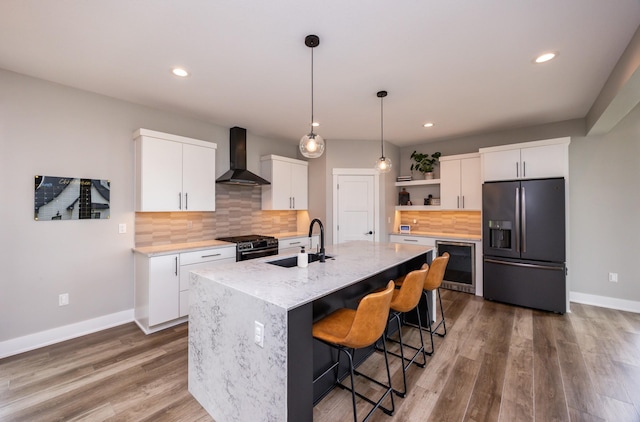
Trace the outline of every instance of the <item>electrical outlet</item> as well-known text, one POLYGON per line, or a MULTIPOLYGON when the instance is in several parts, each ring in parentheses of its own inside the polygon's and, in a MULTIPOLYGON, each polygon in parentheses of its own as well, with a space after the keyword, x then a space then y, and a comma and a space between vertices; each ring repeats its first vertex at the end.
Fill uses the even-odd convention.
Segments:
POLYGON ((123 234, 126 233, 126 224, 124 223, 120 223, 118 227, 119 233, 119 234, 123 234))
POLYGON ((59 306, 65 306, 69 304, 69 293, 59 294, 59 306))
POLYGON ((609 282, 612 282, 617 283, 618 281, 618 273, 609 273, 609 282))
POLYGON ((254 340, 257 345, 263 348, 264 346, 264 324, 260 322, 256 321, 255 320, 254 336, 254 340))

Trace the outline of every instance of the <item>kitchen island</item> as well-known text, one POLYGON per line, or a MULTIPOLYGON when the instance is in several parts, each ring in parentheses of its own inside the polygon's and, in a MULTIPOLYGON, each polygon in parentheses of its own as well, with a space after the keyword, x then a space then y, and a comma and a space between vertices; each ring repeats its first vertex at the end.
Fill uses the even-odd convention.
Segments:
POLYGON ((270 257, 196 270, 190 289, 189 346, 189 391, 216 421, 311 421, 313 417, 313 400, 323 392, 314 391, 312 380, 320 365, 311 332, 312 323, 340 307, 356 307, 359 299, 371 291, 431 260, 431 247, 425 246, 357 241, 327 247, 327 262, 312 262, 305 268, 285 268, 268 263, 283 257, 270 257))

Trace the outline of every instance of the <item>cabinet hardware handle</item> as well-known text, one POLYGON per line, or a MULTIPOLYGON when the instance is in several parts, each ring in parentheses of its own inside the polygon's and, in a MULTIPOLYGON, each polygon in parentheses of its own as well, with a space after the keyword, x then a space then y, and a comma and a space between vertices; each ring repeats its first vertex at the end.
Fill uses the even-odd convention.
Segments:
POLYGON ((291 242, 290 245, 294 245, 302 243, 299 241, 296 242, 291 242))
POLYGON ((363 234, 367 235, 372 235, 373 233, 373 231, 369 231, 363 234))
POLYGON ((464 210, 465 206, 465 198, 466 197, 462 196, 462 207, 464 210))
POLYGON ((297 208, 295 206, 295 197, 291 198, 293 199, 293 209, 297 208))
POLYGON ((188 210, 188 193, 185 193, 185 210, 188 210))
POLYGON ((532 264, 522 263, 518 263, 506 261, 502 261, 491 259, 486 259, 485 257, 484 262, 505 265, 519 267, 535 268, 539 269, 552 270, 556 270, 563 271, 565 268, 543 265, 532 264))
POLYGON ((179 208, 181 211, 182 207, 181 196, 181 192, 178 193, 179 199, 179 208))
POLYGON ((457 196, 457 208, 460 208, 460 196, 457 196))
POLYGON ((292 207, 292 197, 289 198, 290 202, 290 210, 292 207))
POLYGON ((178 273, 178 258, 177 256, 173 259, 175 259, 175 274, 177 277, 178 273))
MULTIPOLYGON (((526 233, 527 229, 526 224, 526 202, 525 187, 522 187, 521 200, 522 207, 521 214, 521 231, 522 245, 521 249, 524 254, 526 251, 526 233)), ((524 165, 523 168, 524 171, 524 165)))
POLYGON ((515 234, 516 252, 520 252, 520 188, 516 188, 515 201, 515 216, 514 216, 516 228, 515 229, 515 234))
POLYGON ((408 242, 418 242, 418 240, 416 239, 403 239, 403 241, 408 242))
POLYGON ((202 254, 201 258, 205 258, 212 257, 221 256, 221 254, 219 253, 215 253, 217 254, 203 255, 202 254))
POLYGON ((516 164, 516 176, 518 179, 519 175, 519 164, 518 162, 514 163, 516 164))
POLYGON ((524 161, 522 162, 523 166, 523 178, 526 177, 526 162, 524 161))

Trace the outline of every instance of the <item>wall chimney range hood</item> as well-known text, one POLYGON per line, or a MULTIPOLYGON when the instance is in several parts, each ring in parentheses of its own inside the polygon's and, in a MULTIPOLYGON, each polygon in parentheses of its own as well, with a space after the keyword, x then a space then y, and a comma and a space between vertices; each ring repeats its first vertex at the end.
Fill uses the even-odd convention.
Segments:
POLYGON ((247 170, 246 129, 239 127, 232 127, 230 130, 230 170, 225 173, 216 180, 217 183, 246 186, 270 185, 270 182, 247 170))

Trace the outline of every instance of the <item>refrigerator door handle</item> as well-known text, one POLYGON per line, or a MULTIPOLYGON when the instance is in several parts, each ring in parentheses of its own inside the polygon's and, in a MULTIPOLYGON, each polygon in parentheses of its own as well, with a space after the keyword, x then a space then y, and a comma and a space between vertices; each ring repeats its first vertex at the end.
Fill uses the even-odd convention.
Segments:
POLYGON ((522 208, 521 215, 521 240, 522 238, 521 252, 524 253, 526 252, 526 246, 527 242, 526 237, 527 232, 526 215, 526 198, 525 189, 523 185, 521 192, 521 204, 522 208))
POLYGON ((486 258, 483 260, 488 263, 492 263, 496 264, 512 266, 518 267, 535 268, 540 269, 551 270, 564 271, 563 267, 550 266, 546 265, 532 264, 503 261, 486 258))
POLYGON ((515 199, 515 240, 516 252, 520 253, 520 202, 519 198, 520 194, 520 188, 516 188, 515 199))

